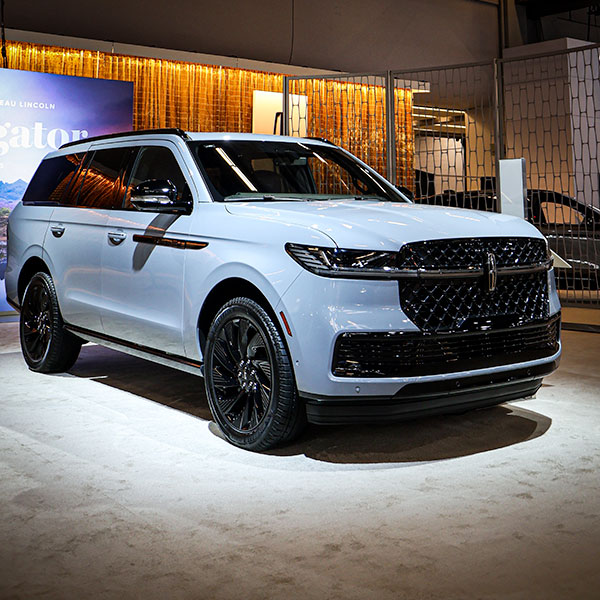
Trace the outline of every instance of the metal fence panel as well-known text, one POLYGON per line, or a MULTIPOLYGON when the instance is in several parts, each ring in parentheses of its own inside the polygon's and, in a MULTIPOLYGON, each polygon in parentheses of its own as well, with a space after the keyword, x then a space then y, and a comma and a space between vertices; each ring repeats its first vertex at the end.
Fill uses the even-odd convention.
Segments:
POLYGON ((535 57, 427 69, 381 73, 286 78, 290 123, 304 123, 292 127, 291 134, 325 137, 351 151, 395 183, 410 188, 417 202, 497 211, 496 175, 499 158, 525 158, 527 173, 528 219, 546 235, 552 249, 571 266, 555 270, 563 304, 600 307, 600 173, 599 162, 600 128, 600 58, 598 45, 535 57))
POLYGON ((598 153, 600 116, 599 49, 594 47, 562 53, 503 61, 503 95, 505 122, 503 140, 506 156, 526 159, 528 182, 528 217, 546 236, 552 249, 572 267, 555 269, 563 304, 599 306, 600 214, 598 153))
POLYGON ((455 204, 463 202, 467 191, 486 189, 494 179, 496 167, 495 144, 495 88, 493 64, 486 63, 426 70, 397 72, 393 74, 397 85, 412 86, 414 99, 413 104, 412 126, 414 149, 412 192, 419 201, 435 204, 455 204))

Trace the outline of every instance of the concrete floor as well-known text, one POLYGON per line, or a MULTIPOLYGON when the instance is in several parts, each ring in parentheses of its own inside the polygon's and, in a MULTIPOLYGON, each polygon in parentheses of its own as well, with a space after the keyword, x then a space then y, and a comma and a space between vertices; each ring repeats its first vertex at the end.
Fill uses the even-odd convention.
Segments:
POLYGON ((200 379, 95 346, 86 346, 70 374, 49 376, 28 372, 19 353, 16 323, 0 323, 0 598, 287 599, 556 599, 600 598, 600 334, 564 332, 564 362, 534 398, 464 415, 376 427, 313 427, 294 445, 262 456, 236 449, 219 438, 210 422, 200 379))

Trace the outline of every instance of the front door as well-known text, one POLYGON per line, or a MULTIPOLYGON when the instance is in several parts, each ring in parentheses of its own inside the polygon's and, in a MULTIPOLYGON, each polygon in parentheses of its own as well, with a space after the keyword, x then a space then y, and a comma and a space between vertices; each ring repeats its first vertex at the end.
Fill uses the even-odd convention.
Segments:
POLYGON ((129 203, 132 188, 146 180, 170 180, 176 187, 179 195, 192 193, 180 165, 181 157, 175 144, 163 145, 146 145, 140 149, 132 171, 123 208, 110 213, 102 249, 102 296, 101 315, 105 334, 123 341, 177 355, 183 355, 182 317, 183 311, 183 280, 185 251, 177 241, 185 238, 190 229, 191 216, 160 213, 140 212, 129 203))

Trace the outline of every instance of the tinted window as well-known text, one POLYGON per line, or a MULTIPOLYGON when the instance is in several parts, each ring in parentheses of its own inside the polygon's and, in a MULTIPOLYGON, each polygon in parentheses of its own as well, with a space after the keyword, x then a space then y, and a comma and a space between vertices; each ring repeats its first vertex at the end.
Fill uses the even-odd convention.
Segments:
POLYGON ((76 206, 82 182, 84 178, 87 168, 92 157, 93 153, 86 154, 78 171, 72 177, 61 200, 61 205, 72 206, 76 206))
POLYGON ((178 193, 178 197, 189 193, 189 189, 182 171, 173 153, 167 147, 153 146, 142 147, 139 154, 129 183, 125 204, 125 208, 132 208, 129 199, 132 189, 139 184, 148 180, 169 180, 176 186, 178 193))
POLYGON ((85 177, 79 193, 77 204, 81 206, 108 209, 121 208, 124 194, 123 183, 123 172, 134 149, 128 148, 116 148, 104 149, 95 151, 85 173, 85 177))
POLYGON ((33 177, 23 197, 23 203, 28 204, 42 202, 59 203, 63 200, 66 191, 83 158, 84 154, 80 153, 57 157, 43 160, 33 177))
POLYGON ((583 223, 584 219, 584 215, 569 206, 552 202, 541 202, 541 210, 547 224, 552 225, 579 225, 583 223))

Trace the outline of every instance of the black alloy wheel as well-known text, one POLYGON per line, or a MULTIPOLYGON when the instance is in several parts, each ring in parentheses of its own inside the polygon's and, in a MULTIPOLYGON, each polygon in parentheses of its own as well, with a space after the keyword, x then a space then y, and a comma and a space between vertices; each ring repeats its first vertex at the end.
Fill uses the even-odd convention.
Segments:
POLYGON ((33 276, 26 288, 21 306, 20 325, 20 339, 23 356, 29 368, 35 371, 48 373, 68 370, 75 363, 80 351, 81 341, 65 329, 58 305, 58 301, 53 281, 49 275, 40 271, 33 276))
POLYGON ((237 446, 251 450, 265 450, 290 439, 299 433, 304 423, 305 413, 298 400, 293 372, 286 348, 279 331, 265 310, 253 300, 246 298, 235 298, 223 306, 213 321, 208 334, 205 355, 205 376, 206 390, 212 414, 227 439, 237 446))

